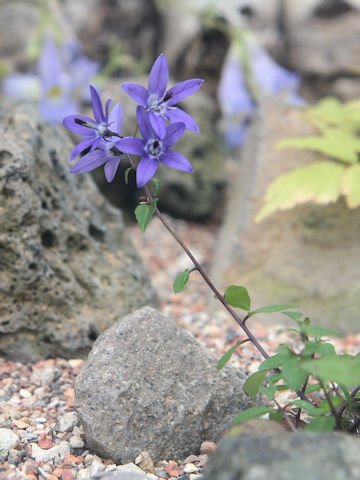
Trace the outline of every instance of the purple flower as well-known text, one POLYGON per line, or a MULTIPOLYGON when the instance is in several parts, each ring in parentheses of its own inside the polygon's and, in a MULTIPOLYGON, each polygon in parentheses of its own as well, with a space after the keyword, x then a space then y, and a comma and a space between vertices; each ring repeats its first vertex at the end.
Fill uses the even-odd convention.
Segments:
POLYGON ((171 123, 176 123, 180 122, 184 123, 185 128, 195 132, 199 131, 197 124, 192 117, 181 109, 175 106, 178 102, 197 91, 201 86, 204 80, 198 79, 191 79, 177 84, 168 90, 166 90, 169 78, 169 71, 167 62, 164 54, 161 54, 154 63, 151 69, 148 80, 148 89, 141 85, 133 83, 126 83, 121 86, 127 94, 140 105, 144 106, 149 113, 150 122, 153 127, 164 136, 166 131, 166 119, 171 123))
POLYGON ((183 155, 170 149, 173 144, 177 142, 182 135, 185 129, 185 124, 182 122, 176 122, 166 127, 164 135, 162 129, 156 122, 155 129, 150 120, 149 114, 143 106, 137 106, 137 119, 140 131, 143 139, 134 137, 126 137, 117 141, 116 145, 120 150, 124 152, 141 156, 136 172, 136 181, 139 188, 145 185, 155 174, 158 168, 160 162, 174 169, 189 172, 193 171, 191 164, 183 155))
POLYGON ((90 90, 92 101, 93 112, 95 120, 92 119, 86 116, 78 115, 71 115, 64 118, 63 123, 65 127, 78 134, 85 137, 73 150, 70 157, 70 161, 77 157, 81 152, 90 147, 92 152, 102 142, 104 135, 107 131, 110 125, 109 112, 109 107, 112 99, 107 100, 105 108, 105 114, 100 97, 96 89, 92 86, 90 86, 90 90))
POLYGON ((104 169, 106 178, 109 183, 113 180, 122 157, 122 152, 117 148, 116 143, 118 140, 121 133, 123 118, 123 110, 120 104, 118 102, 112 109, 108 117, 108 124, 111 128, 111 133, 115 133, 118 135, 99 137, 100 142, 97 142, 97 148, 95 148, 78 160, 76 164, 71 168, 70 173, 80 174, 93 170, 103 164, 105 164, 104 169))

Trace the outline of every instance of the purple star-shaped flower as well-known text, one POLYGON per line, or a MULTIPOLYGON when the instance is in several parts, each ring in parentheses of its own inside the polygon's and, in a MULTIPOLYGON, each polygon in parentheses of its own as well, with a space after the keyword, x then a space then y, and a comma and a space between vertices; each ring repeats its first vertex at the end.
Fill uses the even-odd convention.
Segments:
POLYGON ((191 164, 183 155, 169 148, 179 140, 185 129, 185 124, 182 122, 176 122, 166 127, 164 135, 162 128, 153 127, 150 121, 149 114, 143 106, 137 106, 137 119, 140 131, 143 139, 134 137, 126 137, 119 140, 116 143, 117 148, 124 152, 141 156, 136 172, 136 179, 138 188, 144 186, 155 174, 158 168, 160 162, 174 169, 189 172, 193 171, 191 164))
POLYGON ((105 114, 100 97, 96 89, 92 86, 90 86, 90 91, 92 100, 93 112, 95 120, 89 117, 80 115, 71 115, 64 118, 63 123, 65 127, 78 134, 85 137, 73 150, 70 157, 70 161, 76 158, 81 152, 90 147, 92 152, 102 141, 104 135, 107 131, 110 123, 109 118, 109 107, 112 99, 107 100, 105 108, 105 114))
POLYGON ((114 133, 118 135, 107 136, 100 138, 100 142, 97 144, 97 148, 91 151, 78 160, 76 164, 71 168, 70 173, 80 174, 93 170, 101 165, 105 164, 104 169, 106 179, 110 183, 114 178, 122 156, 122 152, 116 147, 116 142, 118 141, 121 131, 123 119, 123 110, 120 104, 118 102, 112 109, 108 117, 108 123, 111 128, 111 133, 114 133))
POLYGON ((164 136, 166 131, 166 119, 170 123, 175 123, 180 122, 184 123, 185 128, 195 132, 199 132, 198 126, 192 117, 181 109, 175 106, 178 102, 197 91, 201 86, 204 80, 198 79, 191 79, 177 84, 168 90, 166 90, 169 78, 169 71, 167 62, 164 54, 161 54, 154 63, 151 69, 148 80, 148 89, 141 85, 133 83, 128 83, 122 84, 123 90, 134 100, 141 105, 145 107, 149 114, 151 125, 164 136))

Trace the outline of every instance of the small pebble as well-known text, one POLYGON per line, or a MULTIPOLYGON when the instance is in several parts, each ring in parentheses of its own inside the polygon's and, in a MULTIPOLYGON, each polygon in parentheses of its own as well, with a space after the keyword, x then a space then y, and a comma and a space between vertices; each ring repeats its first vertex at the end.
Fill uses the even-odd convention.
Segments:
POLYGON ((72 430, 76 424, 77 422, 77 415, 74 413, 67 413, 58 418, 58 427, 60 432, 68 432, 72 430))
POLYGON ((188 474, 198 472, 198 468, 192 463, 186 463, 183 470, 184 472, 184 473, 188 474))
POLYGON ((82 448, 84 447, 84 443, 80 436, 73 436, 71 437, 70 437, 69 441, 71 448, 76 449, 82 448))
POLYGON ((0 428, 0 457, 2 456, 6 457, 11 449, 15 448, 17 445, 20 439, 19 438, 15 433, 8 429, 4 428, 0 428))
POLYGON ((217 447, 215 443, 216 442, 207 441, 202 442, 202 443, 200 447, 200 451, 202 454, 213 455, 216 451, 217 447))

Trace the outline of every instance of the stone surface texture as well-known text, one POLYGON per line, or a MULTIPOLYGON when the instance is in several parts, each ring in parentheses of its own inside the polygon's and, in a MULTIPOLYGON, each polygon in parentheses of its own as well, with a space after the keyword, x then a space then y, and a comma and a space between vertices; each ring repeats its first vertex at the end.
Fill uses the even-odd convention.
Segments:
MULTIPOLYGON (((360 231, 360 209, 348 209, 343 200, 325 206, 308 203, 283 212, 277 212, 257 224, 253 220, 261 208, 269 183, 281 174, 327 158, 310 150, 278 149, 274 146, 284 138, 310 135, 314 133, 311 126, 294 110, 281 104, 280 100, 274 100, 262 106, 249 134, 247 144, 242 154, 238 171, 229 194, 229 202, 223 225, 219 236, 211 275, 224 286, 241 284, 248 288, 254 308, 270 304, 295 303, 300 305, 300 310, 310 317, 315 324, 321 323, 345 331, 358 331, 358 313, 360 306, 360 280, 358 268, 360 257, 358 242, 360 231)), ((286 319, 279 314, 266 315, 266 321, 286 319)))
POLYGON ((215 455, 211 460, 204 476, 204 480, 261 480, 265 479, 288 480, 311 480, 341 480, 345 479, 356 480, 360 478, 360 461, 359 456, 360 440, 354 436, 337 433, 328 434, 312 433, 284 433, 278 434, 233 437, 222 440, 215 455))
POLYGON ((53 127, 46 124, 31 106, 8 103, 0 108, 0 334, 0 355, 23 361, 56 356, 72 357, 86 354, 99 333, 127 313, 147 304, 157 305, 156 296, 139 258, 127 236, 120 211, 110 206, 99 192, 89 175, 70 175, 68 161, 72 146, 62 127, 53 127))
POLYGON ((89 447, 99 455, 112 458, 116 462, 131 462, 145 449, 154 461, 171 458, 183 458, 191 453, 198 452, 203 441, 217 441, 240 411, 251 405, 243 390, 244 376, 230 366, 220 371, 216 370, 217 357, 206 350, 186 331, 176 326, 170 318, 149 307, 145 307, 129 315, 101 334, 95 343, 75 382, 75 405, 84 428, 89 447))

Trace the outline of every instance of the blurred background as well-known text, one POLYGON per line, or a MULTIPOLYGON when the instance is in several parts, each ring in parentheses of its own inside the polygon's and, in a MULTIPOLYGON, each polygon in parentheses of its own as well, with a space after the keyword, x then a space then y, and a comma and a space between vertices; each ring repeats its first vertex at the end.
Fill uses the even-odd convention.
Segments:
MULTIPOLYGON (((91 114, 88 84, 93 84, 100 90, 104 103, 108 97, 123 104, 125 112, 124 134, 133 134, 136 104, 119 87, 124 82, 146 83, 146 77, 155 59, 163 51, 169 63, 171 84, 191 78, 204 78, 203 88, 180 106, 196 118, 201 134, 187 133, 176 148, 191 160, 195 175, 181 175, 170 169, 159 170, 161 184, 160 207, 175 217, 193 221, 220 223, 217 251, 212 268, 214 277, 226 284, 240 281, 256 293, 258 301, 268 303, 297 301, 317 315, 325 314, 326 322, 337 322, 339 318, 354 325, 359 306, 360 280, 358 275, 360 219, 357 207, 360 203, 358 162, 360 118, 360 0, 196 0, 0 0, 0 74, 2 98, 33 102, 49 122, 61 124, 63 116, 76 113, 91 114), (323 161, 318 169, 302 171, 266 196, 273 182, 282 175, 323 161), (312 138, 301 144, 293 143, 278 151, 279 142, 293 137, 312 138), (261 210, 266 202, 269 210, 261 210)), ((132 179, 126 187, 121 177, 127 165, 123 165, 113 183, 107 185, 101 168, 93 175, 99 187, 111 202, 127 211, 132 211, 139 195, 132 179)))

